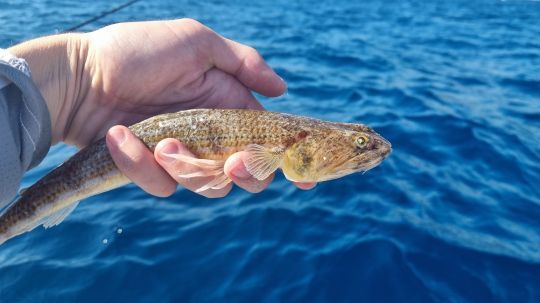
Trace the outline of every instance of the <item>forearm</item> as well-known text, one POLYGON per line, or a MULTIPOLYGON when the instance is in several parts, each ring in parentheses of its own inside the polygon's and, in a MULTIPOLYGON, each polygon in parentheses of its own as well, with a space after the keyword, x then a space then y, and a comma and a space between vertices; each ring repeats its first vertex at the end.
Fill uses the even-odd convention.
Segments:
POLYGON ((77 107, 79 97, 89 89, 89 82, 84 79, 84 67, 86 52, 87 48, 82 34, 64 34, 34 39, 12 47, 8 50, 16 56, 26 60, 32 73, 32 78, 42 95, 49 111, 52 128, 52 145, 64 139, 67 125, 72 118, 73 109, 77 107))

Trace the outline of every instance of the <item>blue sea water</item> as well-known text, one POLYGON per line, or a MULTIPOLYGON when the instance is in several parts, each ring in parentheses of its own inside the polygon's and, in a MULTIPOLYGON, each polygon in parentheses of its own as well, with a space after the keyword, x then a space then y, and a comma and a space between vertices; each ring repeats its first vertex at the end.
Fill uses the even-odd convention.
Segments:
MULTIPOLYGON (((0 302, 540 302, 540 2, 480 0, 474 1, 284 1, 239 0, 187 1, 145 0, 83 28, 86 32, 114 22, 189 17, 197 19, 227 37, 256 47, 290 86, 286 95, 276 99, 261 98, 268 109, 332 120, 368 123, 392 142, 394 153, 375 170, 320 184, 308 192, 297 190, 280 176, 265 192, 253 195, 236 189, 223 200, 208 200, 182 189, 167 199, 153 198, 132 185, 85 200, 62 225, 45 231, 40 228, 0 246, 0 302)), ((114 6, 110 1, 96 0, 90 3, 61 0, 23 2, 0 1, 0 48, 19 41, 63 30, 114 6)), ((54 146, 44 162, 26 175, 23 186, 31 184, 75 152, 70 146, 54 146)))

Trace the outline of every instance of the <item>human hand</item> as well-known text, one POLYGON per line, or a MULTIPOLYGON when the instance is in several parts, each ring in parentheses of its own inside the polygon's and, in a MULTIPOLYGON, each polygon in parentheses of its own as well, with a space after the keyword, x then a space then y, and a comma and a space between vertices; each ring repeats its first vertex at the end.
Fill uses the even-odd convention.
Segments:
MULTIPOLYGON (((285 83, 275 74, 254 49, 224 38, 194 20, 182 19, 180 20, 116 24, 88 34, 70 35, 66 46, 68 57, 59 61, 58 65, 64 67, 71 78, 61 74, 56 77, 65 80, 65 86, 37 79, 49 106, 53 123, 53 142, 63 141, 82 147, 102 136, 112 126, 118 124, 128 125, 160 113, 193 108, 263 108, 249 90, 253 90, 267 96, 281 95, 285 89, 285 83)), ((167 161, 162 152, 176 149, 178 153, 189 154, 179 141, 168 139, 158 145, 154 155, 124 126, 115 126, 107 133, 107 143, 117 166, 133 181, 149 193, 160 196, 173 194, 177 182, 189 189, 195 189, 208 180, 201 177, 184 180, 177 178, 179 172, 194 170, 188 164, 177 161, 167 161)), ((225 164, 225 173, 239 186, 251 192, 258 192, 270 184, 271 178, 261 182, 248 175, 244 179, 239 177, 247 173, 243 164, 245 153, 241 152, 230 157, 225 164)), ((231 189, 230 185, 222 189, 205 191, 201 194, 210 197, 224 196, 231 189)), ((40 75, 40 60, 24 55, 35 74, 40 75)), ((314 184, 297 184, 302 188, 309 188, 314 184)))

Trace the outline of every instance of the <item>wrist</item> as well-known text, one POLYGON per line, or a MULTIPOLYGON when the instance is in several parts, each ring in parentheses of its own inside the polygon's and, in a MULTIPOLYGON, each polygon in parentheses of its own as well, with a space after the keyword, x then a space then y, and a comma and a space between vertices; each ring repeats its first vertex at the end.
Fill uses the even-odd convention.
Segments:
POLYGON ((84 77, 86 73, 84 65, 87 48, 83 34, 66 34, 34 39, 12 47, 8 50, 18 57, 25 59, 29 66, 32 74, 32 79, 40 91, 46 103, 50 115, 52 130, 52 145, 65 139, 68 124, 84 93, 90 86, 84 77))

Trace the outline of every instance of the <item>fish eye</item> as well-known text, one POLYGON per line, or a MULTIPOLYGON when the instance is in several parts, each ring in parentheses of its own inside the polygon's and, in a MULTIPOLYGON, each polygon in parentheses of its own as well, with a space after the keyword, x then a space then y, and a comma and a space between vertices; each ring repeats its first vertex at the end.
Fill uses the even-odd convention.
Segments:
POLYGON ((363 135, 362 135, 358 137, 355 142, 358 147, 363 147, 367 144, 368 140, 368 137, 363 135))

